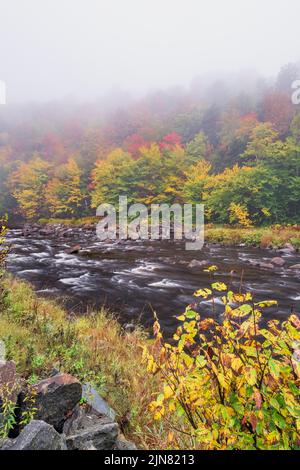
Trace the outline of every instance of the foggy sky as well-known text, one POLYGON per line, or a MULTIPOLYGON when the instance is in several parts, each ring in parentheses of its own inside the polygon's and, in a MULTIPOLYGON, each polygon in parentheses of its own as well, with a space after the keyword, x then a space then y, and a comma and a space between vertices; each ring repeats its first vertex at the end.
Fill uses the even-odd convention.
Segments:
POLYGON ((178 85, 188 86, 195 76, 213 73, 222 80, 222 74, 242 70, 244 74, 251 73, 255 70, 266 76, 275 75, 283 64, 300 60, 300 43, 299 30, 300 0, 0 0, 0 79, 6 81, 8 102, 46 101, 72 95, 85 99, 93 99, 115 89, 127 90, 134 93, 143 93, 151 89, 168 87, 178 85))

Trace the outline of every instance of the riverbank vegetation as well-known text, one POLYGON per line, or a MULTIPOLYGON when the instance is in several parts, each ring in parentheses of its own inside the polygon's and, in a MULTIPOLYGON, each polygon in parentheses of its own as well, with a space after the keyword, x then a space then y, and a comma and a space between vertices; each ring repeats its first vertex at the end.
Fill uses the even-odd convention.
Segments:
MULTIPOLYGON (((220 324, 213 319, 202 319, 189 307, 179 319, 180 323, 171 344, 163 342, 158 322, 154 326, 155 342, 149 339, 141 327, 132 332, 126 332, 109 312, 103 310, 97 313, 89 312, 84 316, 76 318, 55 303, 36 296, 29 284, 8 277, 1 281, 2 296, 1 300, 0 337, 6 344, 7 358, 15 360, 19 373, 31 383, 48 376, 54 368, 71 374, 83 381, 91 382, 117 412, 120 425, 124 433, 142 448, 159 449, 175 448, 244 449, 288 449, 300 447, 299 357, 300 325, 298 317, 294 314, 282 325, 272 320, 265 329, 259 327, 261 311, 273 302, 253 303, 250 294, 224 293, 226 317, 220 324), (229 305, 232 300, 238 304, 234 310, 229 305)), ((213 289, 204 289, 195 293, 199 297, 209 298, 213 289)), ((227 289, 221 282, 212 286, 217 291, 227 289)))
MULTIPOLYGON (((300 225, 288 225, 284 226, 279 224, 265 227, 238 227, 227 225, 223 225, 205 224, 205 242, 211 244, 218 244, 226 246, 231 246, 244 245, 253 247, 279 249, 289 246, 291 250, 300 251, 300 225)), ((85 227, 90 228, 96 225, 99 219, 96 217, 85 217, 87 218, 69 219, 41 219, 37 222, 41 225, 60 225, 70 227, 85 227)), ((150 218, 149 225, 152 222, 150 218)))

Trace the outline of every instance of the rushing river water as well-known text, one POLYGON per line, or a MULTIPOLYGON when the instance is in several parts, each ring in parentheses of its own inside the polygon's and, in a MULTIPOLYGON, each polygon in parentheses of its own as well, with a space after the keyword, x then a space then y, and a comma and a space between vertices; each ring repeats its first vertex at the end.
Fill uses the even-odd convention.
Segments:
MULTIPOLYGON (((133 241, 105 243, 98 241, 96 237, 79 230, 72 241, 40 236, 24 237, 21 230, 12 230, 8 236, 11 247, 8 263, 9 271, 21 278, 30 281, 39 293, 56 298, 64 297, 67 306, 78 313, 85 312, 88 306, 100 306, 105 304, 118 314, 122 322, 134 322, 139 321, 148 326, 153 323, 152 308, 156 311, 165 329, 173 328, 176 322, 174 316, 182 312, 187 304, 194 302, 193 292, 200 288, 207 287, 211 281, 208 274, 203 272, 203 268, 194 269, 188 266, 192 259, 205 260, 219 268, 215 277, 238 288, 243 272, 243 286, 252 292, 258 300, 275 299, 279 301, 279 307, 266 314, 284 319, 292 310, 300 311, 300 271, 288 268, 300 262, 300 255, 293 253, 285 253, 279 254, 286 260, 284 266, 268 269, 257 266, 255 262, 269 262, 272 257, 280 255, 272 251, 243 247, 227 248, 216 246, 209 246, 200 251, 186 251, 183 244, 171 242, 145 242, 133 241), (83 249, 77 254, 67 254, 65 249, 79 242, 83 249)), ((204 303, 201 308, 205 315, 210 315, 211 306, 204 303)))

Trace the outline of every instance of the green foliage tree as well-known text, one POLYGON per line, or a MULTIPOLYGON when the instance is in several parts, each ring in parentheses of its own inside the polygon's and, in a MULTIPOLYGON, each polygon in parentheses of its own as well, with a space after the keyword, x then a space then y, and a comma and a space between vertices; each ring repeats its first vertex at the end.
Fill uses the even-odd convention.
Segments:
POLYGON ((18 204, 19 210, 24 217, 29 220, 33 220, 48 215, 48 210, 45 195, 45 190, 49 180, 51 165, 42 159, 39 155, 35 155, 28 163, 21 162, 18 167, 18 168, 11 176, 10 181, 10 185, 12 188, 12 193, 18 204))
POLYGON ((80 209, 83 207, 84 197, 81 186, 81 181, 82 173, 77 163, 73 158, 70 158, 66 164, 60 166, 55 170, 54 177, 50 179, 45 189, 45 198, 51 215, 61 217, 59 216, 69 217, 80 216, 80 209))

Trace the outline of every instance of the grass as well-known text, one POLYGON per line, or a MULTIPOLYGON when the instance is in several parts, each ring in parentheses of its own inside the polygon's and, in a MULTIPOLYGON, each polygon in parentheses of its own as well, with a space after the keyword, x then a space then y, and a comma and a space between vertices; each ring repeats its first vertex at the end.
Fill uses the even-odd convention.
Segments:
MULTIPOLYGON (((43 378, 48 377, 53 368, 72 374, 83 382, 90 381, 117 413, 117 419, 125 436, 136 443, 139 448, 163 450, 174 449, 200 449, 202 445, 188 429, 183 413, 173 413, 174 409, 167 406, 160 420, 154 419, 153 409, 149 406, 155 399, 161 407, 162 397, 168 396, 164 384, 166 377, 166 368, 153 370, 153 365, 146 364, 142 359, 143 351, 148 357, 154 354, 163 362, 166 357, 166 349, 159 347, 157 342, 150 340, 141 327, 132 332, 126 332, 114 316, 104 309, 98 312, 88 311, 85 316, 78 317, 67 312, 55 302, 37 296, 29 284, 6 275, 0 281, 0 338, 6 343, 7 359, 15 360, 19 374, 30 383, 34 383, 43 378)), ((177 371, 187 371, 187 353, 182 353, 183 367, 177 371)), ((292 345, 288 346, 287 360, 290 360, 292 345)), ((224 291, 222 284, 217 283, 215 289, 224 291)), ((290 330, 292 342, 295 328, 291 326, 290 330)), ((189 385, 188 381, 180 383, 184 388, 189 385)), ((185 333, 181 336, 188 340, 189 335, 185 333)), ((184 323, 184 328, 189 331, 189 327, 184 323)), ((200 393, 203 399, 204 388, 200 393)), ((169 372, 174 373, 172 366, 169 372)))
POLYGON ((2 284, 2 299, 0 321, 0 337, 6 344, 7 358, 15 360, 19 373, 31 383, 48 376, 53 367, 76 376, 82 381, 90 381, 115 410, 125 435, 141 448, 163 449, 167 447, 167 434, 162 424, 154 423, 152 415, 148 411, 149 404, 158 389, 158 378, 154 378, 147 374, 146 366, 142 364, 142 346, 150 342, 142 329, 138 328, 133 332, 128 333, 124 331, 115 317, 103 310, 97 313, 89 312, 88 316, 76 317, 68 314, 55 302, 37 297, 29 284, 6 276, 2 284))
POLYGON ((242 228, 226 226, 217 226, 207 225, 205 229, 205 241, 211 243, 219 243, 223 245, 237 245, 244 244, 248 246, 253 246, 263 248, 282 248, 287 243, 292 244, 296 250, 300 250, 300 226, 284 226, 260 227, 242 228))

